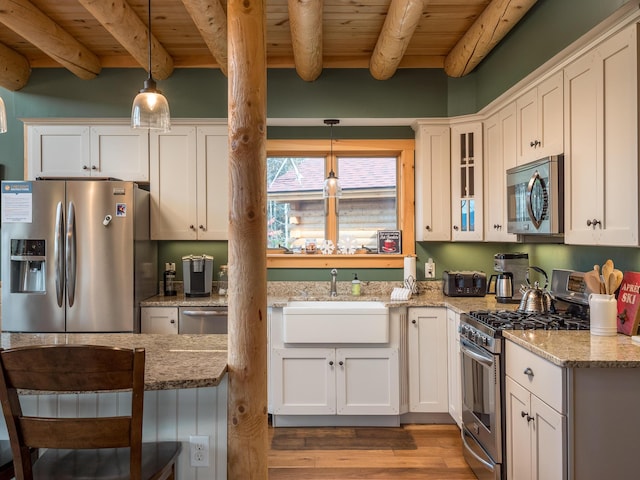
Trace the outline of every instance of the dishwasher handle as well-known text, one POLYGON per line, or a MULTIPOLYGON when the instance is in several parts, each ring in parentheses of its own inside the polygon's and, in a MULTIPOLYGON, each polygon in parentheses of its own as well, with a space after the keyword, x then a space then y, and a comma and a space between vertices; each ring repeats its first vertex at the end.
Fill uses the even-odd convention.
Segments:
POLYGON ((186 316, 227 316, 228 314, 226 311, 214 310, 215 311, 209 310, 186 310, 181 313, 186 316))

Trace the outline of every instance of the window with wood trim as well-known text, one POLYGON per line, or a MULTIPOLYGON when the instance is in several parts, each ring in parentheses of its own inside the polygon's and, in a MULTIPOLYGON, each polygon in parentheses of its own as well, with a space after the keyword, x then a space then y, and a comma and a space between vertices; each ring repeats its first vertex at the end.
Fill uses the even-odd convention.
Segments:
POLYGON ((267 264, 269 268, 288 267, 320 268, 337 267, 402 268, 404 255, 415 253, 414 216, 414 140, 334 140, 332 149, 327 141, 311 140, 268 140, 267 145, 267 246, 267 264), (388 253, 389 249, 379 246, 378 231, 401 231, 399 253, 388 253), (343 190, 340 198, 323 198, 323 183, 332 169, 338 177, 343 190))

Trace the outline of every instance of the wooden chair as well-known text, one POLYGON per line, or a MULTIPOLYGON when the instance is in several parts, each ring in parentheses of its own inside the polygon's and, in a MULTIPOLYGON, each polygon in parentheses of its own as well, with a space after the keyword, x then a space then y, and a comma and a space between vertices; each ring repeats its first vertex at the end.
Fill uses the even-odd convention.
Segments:
POLYGON ((145 351, 140 348, 131 350, 100 346, 76 345, 44 345, 0 350, 0 399, 10 439, 16 478, 20 480, 43 479, 105 479, 158 480, 175 478, 175 463, 181 449, 181 442, 142 443, 142 429, 145 351), (75 418, 25 416, 21 409, 18 390, 48 392, 90 392, 131 390, 131 414, 127 416, 75 418), (48 449, 32 464, 29 448, 48 449))

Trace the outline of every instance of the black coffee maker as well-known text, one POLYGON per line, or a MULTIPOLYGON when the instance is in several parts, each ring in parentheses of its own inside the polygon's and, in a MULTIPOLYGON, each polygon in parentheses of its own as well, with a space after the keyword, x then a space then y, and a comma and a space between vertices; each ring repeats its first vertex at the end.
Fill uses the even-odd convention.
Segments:
POLYGON ((204 255, 188 255, 182 257, 183 267, 183 272, 184 290, 185 296, 192 297, 202 297, 211 295, 213 276, 213 266, 214 256, 204 255))

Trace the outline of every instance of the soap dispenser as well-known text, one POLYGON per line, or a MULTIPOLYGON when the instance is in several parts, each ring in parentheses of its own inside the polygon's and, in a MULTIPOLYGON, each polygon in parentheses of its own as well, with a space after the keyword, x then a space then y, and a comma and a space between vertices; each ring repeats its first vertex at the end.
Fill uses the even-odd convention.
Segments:
POLYGON ((361 283, 356 273, 352 282, 352 295, 355 296, 360 296, 361 292, 361 283))

